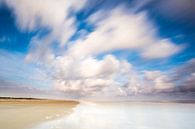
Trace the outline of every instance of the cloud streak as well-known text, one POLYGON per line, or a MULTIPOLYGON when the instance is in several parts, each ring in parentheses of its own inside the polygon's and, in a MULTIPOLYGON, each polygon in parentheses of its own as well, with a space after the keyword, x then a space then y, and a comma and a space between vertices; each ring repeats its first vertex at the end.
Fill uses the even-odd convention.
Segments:
POLYGON ((142 57, 151 59, 156 58, 160 58, 169 57, 177 53, 181 50, 182 46, 178 46, 173 43, 167 39, 162 39, 158 37, 157 30, 153 23, 149 21, 146 13, 142 12, 137 14, 129 12, 123 6, 119 6, 108 12, 101 11, 94 14, 87 20, 91 23, 95 25, 95 30, 86 36, 86 38, 77 40, 75 44, 73 44, 69 49, 70 55, 77 57, 81 55, 84 56, 92 55, 96 55, 102 53, 116 50, 127 49, 134 49, 138 51, 142 57))

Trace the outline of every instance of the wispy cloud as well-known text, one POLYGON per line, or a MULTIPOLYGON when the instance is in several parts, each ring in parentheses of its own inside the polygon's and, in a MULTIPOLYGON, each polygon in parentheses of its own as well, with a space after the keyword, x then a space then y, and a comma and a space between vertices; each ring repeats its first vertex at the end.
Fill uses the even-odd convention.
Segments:
POLYGON ((89 22, 95 25, 95 30, 87 36, 84 40, 80 39, 74 44, 69 49, 69 53, 73 56, 77 57, 82 55, 83 56, 98 54, 105 52, 116 50, 127 49, 134 49, 138 51, 144 58, 159 58, 168 57, 177 53, 181 50, 182 46, 178 46, 174 44, 174 43, 167 39, 162 39, 157 36, 157 29, 153 23, 149 21, 146 13, 144 12, 136 14, 130 12, 122 6, 121 6, 108 11, 104 11, 98 12, 94 14, 89 18, 89 22))

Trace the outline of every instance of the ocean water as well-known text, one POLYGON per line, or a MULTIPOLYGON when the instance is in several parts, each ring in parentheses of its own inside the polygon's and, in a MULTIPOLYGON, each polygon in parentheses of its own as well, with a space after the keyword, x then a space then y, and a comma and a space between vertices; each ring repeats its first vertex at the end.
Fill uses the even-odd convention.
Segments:
POLYGON ((32 129, 195 129, 195 104, 168 103, 134 103, 130 102, 110 103, 94 103, 84 102, 80 104, 75 108, 74 107, 74 112, 67 116, 62 117, 58 119, 46 122, 36 126, 32 129))

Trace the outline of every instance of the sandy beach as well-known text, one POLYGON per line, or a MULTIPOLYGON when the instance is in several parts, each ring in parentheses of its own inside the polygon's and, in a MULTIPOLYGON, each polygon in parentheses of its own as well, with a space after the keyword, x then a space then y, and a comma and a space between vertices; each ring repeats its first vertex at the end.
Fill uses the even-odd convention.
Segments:
POLYGON ((78 102, 74 101, 70 101, 52 100, 32 99, 0 99, 0 128, 3 129, 27 129, 33 127, 33 126, 43 122, 53 120, 57 118, 59 118, 68 114, 72 112, 73 108, 77 106, 78 102))

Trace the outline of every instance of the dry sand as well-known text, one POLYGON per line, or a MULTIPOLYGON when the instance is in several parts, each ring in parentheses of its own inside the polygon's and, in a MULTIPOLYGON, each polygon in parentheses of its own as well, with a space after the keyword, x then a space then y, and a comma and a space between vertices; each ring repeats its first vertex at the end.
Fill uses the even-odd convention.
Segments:
POLYGON ((53 100, 49 100, 29 99, 0 99, 0 129, 27 129, 33 127, 33 126, 43 122, 46 121, 60 117, 68 114, 72 112, 74 107, 79 103, 75 101, 67 101, 53 100))

